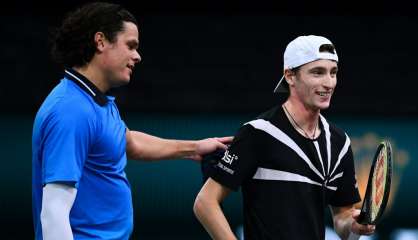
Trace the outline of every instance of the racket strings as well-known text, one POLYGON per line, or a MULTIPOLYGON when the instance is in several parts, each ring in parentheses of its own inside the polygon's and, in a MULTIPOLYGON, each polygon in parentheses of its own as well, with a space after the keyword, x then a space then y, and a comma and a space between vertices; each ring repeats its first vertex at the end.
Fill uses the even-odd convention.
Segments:
POLYGON ((382 204, 385 191, 385 186, 387 158, 387 149, 385 145, 381 150, 378 156, 378 160, 376 164, 373 179, 374 188, 373 188, 371 208, 371 219, 374 220, 377 218, 380 209, 382 204))
POLYGON ((390 142, 386 141, 382 141, 379 145, 373 160, 367 185, 365 197, 359 218, 359 222, 363 224, 376 224, 380 220, 388 201, 390 190, 392 170, 392 150, 390 142))
POLYGON ((385 181, 385 175, 386 153, 386 149, 382 149, 384 150, 380 153, 379 159, 376 166, 376 174, 377 174, 375 183, 376 191, 376 195, 374 199, 376 205, 380 205, 382 201, 384 193, 385 181))

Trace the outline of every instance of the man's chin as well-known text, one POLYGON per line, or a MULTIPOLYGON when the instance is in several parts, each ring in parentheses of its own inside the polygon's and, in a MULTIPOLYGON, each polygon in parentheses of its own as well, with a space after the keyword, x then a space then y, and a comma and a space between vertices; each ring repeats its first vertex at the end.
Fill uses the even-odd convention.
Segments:
POLYGON ((318 105, 319 109, 321 110, 325 110, 329 108, 330 107, 330 103, 329 102, 327 103, 322 103, 318 105))
POLYGON ((113 82, 112 87, 113 88, 119 87, 129 84, 130 80, 131 79, 122 79, 124 80, 115 81, 113 82))

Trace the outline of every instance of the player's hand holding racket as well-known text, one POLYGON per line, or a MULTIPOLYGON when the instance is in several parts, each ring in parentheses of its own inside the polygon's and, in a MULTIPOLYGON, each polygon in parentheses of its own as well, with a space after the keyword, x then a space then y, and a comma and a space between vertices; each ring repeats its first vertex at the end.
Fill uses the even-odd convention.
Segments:
POLYGON ((355 230, 351 234, 348 239, 353 240, 359 239, 360 235, 368 235, 374 231, 374 226, 380 221, 389 198, 392 170, 392 151, 390 143, 387 141, 383 141, 378 147, 372 163, 364 200, 360 213, 361 214, 354 213, 354 217, 357 222, 352 224, 352 230, 355 230), (362 227, 358 224, 364 225, 362 227))

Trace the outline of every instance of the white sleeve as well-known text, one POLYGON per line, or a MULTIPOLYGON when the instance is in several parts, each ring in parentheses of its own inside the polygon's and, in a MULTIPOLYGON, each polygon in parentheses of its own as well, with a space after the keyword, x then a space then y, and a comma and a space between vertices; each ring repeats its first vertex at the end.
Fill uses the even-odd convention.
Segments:
POLYGON ((42 207, 41 214, 41 220, 43 239, 46 240, 60 239, 61 240, 73 240, 73 236, 70 224, 69 218, 69 214, 74 202, 76 196, 77 190, 76 188, 68 185, 63 184, 49 183, 43 187, 42 207))

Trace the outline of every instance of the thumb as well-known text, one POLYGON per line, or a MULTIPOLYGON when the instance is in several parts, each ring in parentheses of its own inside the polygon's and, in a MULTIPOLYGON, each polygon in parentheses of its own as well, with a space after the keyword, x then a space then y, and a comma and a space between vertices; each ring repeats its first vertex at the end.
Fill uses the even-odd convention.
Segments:
POLYGON ((359 217, 361 211, 358 209, 356 209, 352 211, 352 215, 353 219, 355 219, 357 221, 359 217))

